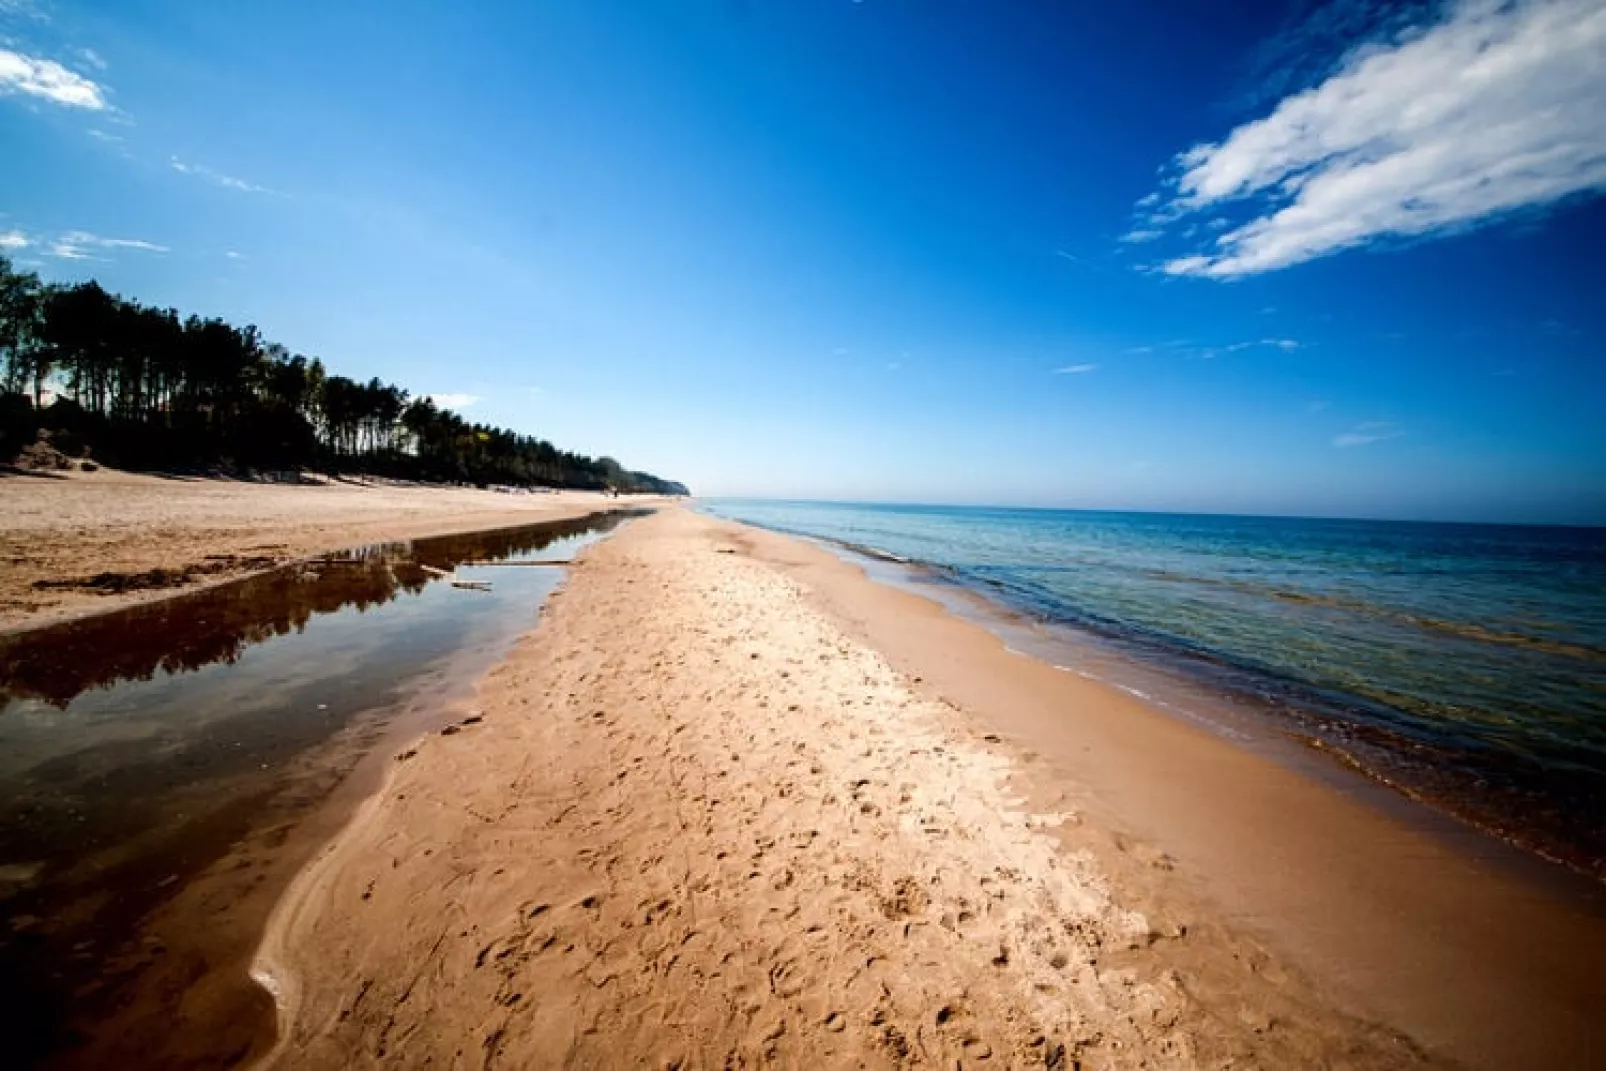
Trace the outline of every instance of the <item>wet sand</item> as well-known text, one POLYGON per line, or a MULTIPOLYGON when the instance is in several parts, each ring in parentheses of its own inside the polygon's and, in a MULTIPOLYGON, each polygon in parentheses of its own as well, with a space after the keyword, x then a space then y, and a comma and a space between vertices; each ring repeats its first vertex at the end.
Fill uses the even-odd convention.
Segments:
POLYGON ((995 1062, 1001 1066, 1589 1066, 1604 1050, 1596 1010, 1606 949, 1599 903, 1465 852, 1360 798, 1156 712, 1110 689, 1012 654, 984 630, 804 543, 670 509, 589 550, 536 630, 479 688, 483 720, 410 747, 350 825, 296 880, 270 922, 256 968, 278 997, 281 1033, 269 1065, 708 1066, 738 1062, 883 1066, 995 1062))
POLYGON ((247 972, 265 922, 288 883, 377 786, 393 751, 425 732, 465 715, 473 684, 535 621, 540 601, 562 578, 562 569, 466 567, 466 563, 567 559, 581 544, 627 519, 628 511, 610 511, 582 519, 388 544, 325 565, 292 567, 121 611, 0 637, 0 1021, 17 1067, 230 1067, 273 1042, 273 1006, 247 972), (491 583, 492 591, 462 591, 430 579, 426 565, 491 583))
POLYGON ((1606 1064, 1606 1019, 1599 1011, 1606 988, 1606 889, 1568 869, 1548 864, 1410 801, 1318 753, 1230 739, 1099 683, 1009 651, 994 635, 913 592, 865 583, 860 569, 808 544, 755 529, 740 529, 740 540, 756 556, 806 587, 812 605, 931 691, 971 712, 1018 756, 1015 783, 1035 807, 1076 806, 1093 838, 1088 847, 1116 874, 1147 856, 1166 859, 1166 879, 1148 886, 1202 926, 1219 926, 1265 949, 1279 965, 1312 979, 1332 1005, 1400 1032, 1438 1055, 1470 1067, 1574 1067, 1606 1064))
POLYGON ((610 499, 599 493, 503 494, 472 489, 339 480, 323 485, 296 485, 152 476, 104 469, 93 473, 0 476, 0 633, 112 609, 240 577, 295 560, 363 544, 490 529, 574 517, 601 509, 641 504, 645 499, 610 499))

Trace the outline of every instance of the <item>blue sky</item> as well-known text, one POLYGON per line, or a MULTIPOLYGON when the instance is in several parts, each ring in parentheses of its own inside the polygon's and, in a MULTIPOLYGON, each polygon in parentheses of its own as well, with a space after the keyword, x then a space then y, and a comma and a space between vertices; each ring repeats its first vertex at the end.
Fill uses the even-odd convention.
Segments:
POLYGON ((1606 523, 1606 121, 1606 1, 1113 5, 862 0, 474 4, 0 0, 0 246, 50 279, 89 278, 146 301, 258 324, 267 336, 360 379, 375 375, 448 400, 465 414, 688 481, 699 493, 1246 512, 1606 523))

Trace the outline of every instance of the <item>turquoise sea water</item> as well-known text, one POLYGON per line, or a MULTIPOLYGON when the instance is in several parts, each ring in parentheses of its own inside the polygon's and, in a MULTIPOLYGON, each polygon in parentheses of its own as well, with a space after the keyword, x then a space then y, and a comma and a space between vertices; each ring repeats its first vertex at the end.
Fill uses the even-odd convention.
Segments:
POLYGON ((1569 528, 1006 509, 712 500, 704 507, 714 514, 906 559, 929 579, 962 585, 1051 627, 1082 633, 1208 687, 1252 698, 1275 724, 1340 751, 1366 770, 1503 834, 1598 875, 1606 875, 1606 530, 1569 528))

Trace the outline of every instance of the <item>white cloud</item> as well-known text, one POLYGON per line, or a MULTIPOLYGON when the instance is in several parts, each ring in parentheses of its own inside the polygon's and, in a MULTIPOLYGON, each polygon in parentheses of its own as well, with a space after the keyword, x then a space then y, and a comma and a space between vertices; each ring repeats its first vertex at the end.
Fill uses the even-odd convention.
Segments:
POLYGON ((122 143, 125 139, 120 135, 113 134, 97 128, 90 128, 86 132, 89 136, 99 140, 114 143, 122 143))
POLYGON ((1091 363, 1085 363, 1060 367, 1053 370, 1053 374, 1057 375, 1078 374, 1085 374, 1093 371, 1099 366, 1091 363))
POLYGON ((44 22, 50 21, 48 16, 35 0, 0 0, 0 15, 24 18, 29 18, 44 22))
POLYGON ((46 251, 48 255, 59 259, 72 260, 101 260, 106 259, 94 257, 84 251, 81 247, 62 241, 50 243, 46 251))
POLYGON ((1160 202, 1138 202, 1145 226, 1161 226, 1189 212, 1248 202, 1254 216, 1220 235, 1210 249, 1164 262, 1167 274, 1230 278, 1279 269, 1387 237, 1419 237, 1461 229, 1606 187, 1606 0, 1457 0, 1436 23, 1404 30, 1351 53, 1325 81, 1283 99, 1270 115, 1238 127, 1219 143, 1198 145, 1176 157, 1177 173, 1160 202))
POLYGON ((48 255, 64 260, 97 260, 106 258, 93 256, 88 250, 93 249, 106 250, 127 249, 159 254, 164 254, 170 251, 169 247, 139 239, 107 238, 83 231, 71 231, 62 234, 47 246, 48 255))
POLYGON ((239 178, 222 173, 203 165, 187 163, 175 156, 170 159, 170 165, 174 171, 184 174, 203 178, 225 188, 250 193, 273 194, 277 191, 239 178))
POLYGON ((482 399, 478 396, 466 393, 459 393, 447 392, 427 395, 427 398, 439 408, 455 410, 464 409, 472 406, 482 399))
POLYGON ((1160 229, 1139 227, 1131 230, 1120 238, 1120 242, 1135 244, 1150 242, 1158 239, 1164 236, 1164 232, 1160 229))
POLYGON ((0 93, 21 93, 47 100, 60 105, 98 111, 105 110, 108 106, 103 87, 54 61, 26 55, 0 47, 0 93))
POLYGON ((78 55, 88 64, 98 70, 104 71, 109 67, 104 58, 94 49, 85 47, 78 50, 78 55))
MULTIPOLYGON (((1186 359, 1209 360, 1262 347, 1276 349, 1286 353, 1303 348, 1303 344, 1291 338, 1267 337, 1225 344, 1209 345, 1198 345, 1189 340, 1174 340, 1164 344, 1163 349, 1175 351, 1186 359)), ((1129 353, 1147 353, 1155 351, 1153 347, 1138 347, 1125 351, 1129 353)))
POLYGON ((1353 448, 1400 437, 1405 433, 1391 422, 1370 421, 1360 424, 1350 431, 1337 436, 1332 440, 1334 447, 1345 448, 1353 448))
POLYGON ((104 248, 122 248, 139 250, 156 253, 166 253, 170 251, 168 247, 138 239, 106 238, 83 231, 72 231, 61 235, 61 241, 76 245, 89 245, 104 248))
POLYGON ((1215 352, 1233 353, 1257 347, 1267 347, 1274 348, 1287 352, 1299 349, 1302 345, 1296 340, 1285 338, 1263 338, 1257 340, 1234 343, 1221 348, 1215 352))
POLYGON ((225 258, 232 260, 242 260, 246 258, 244 254, 234 250, 225 250, 223 254, 225 258))
POLYGON ((15 229, 5 232, 0 232, 0 250, 16 250, 25 248, 32 244, 30 239, 21 231, 15 229))

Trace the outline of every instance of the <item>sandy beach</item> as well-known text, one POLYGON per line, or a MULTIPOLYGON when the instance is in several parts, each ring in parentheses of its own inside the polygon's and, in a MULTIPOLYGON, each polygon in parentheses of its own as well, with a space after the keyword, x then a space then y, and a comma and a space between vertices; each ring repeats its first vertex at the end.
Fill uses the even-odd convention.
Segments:
POLYGON ((1601 1043, 1590 1009, 1600 917, 1577 913, 1339 793, 1092 685, 1012 655, 982 630, 801 543, 675 509, 644 519, 587 553, 534 632, 482 683, 472 719, 399 752, 383 788, 294 884, 275 912, 254 970, 278 997, 281 1037, 266 1066, 707 1066, 743 1064, 1082 1066, 1572 1066, 1601 1043), (1057 704, 1057 727, 1042 723, 1041 703, 1057 704))
MULTIPOLYGON (((154 1065, 622 1067, 723 1065, 1153 1067, 1588 1067, 1606 1048, 1597 1006, 1606 954, 1606 912, 1598 889, 1413 809, 1319 755, 1274 759, 1113 689, 1013 652, 982 625, 809 543, 669 505, 584 550, 509 654, 471 690, 412 697, 408 713, 378 735, 310 753, 304 774, 284 773, 293 796, 324 799, 312 813, 261 817, 248 837, 145 921, 154 967, 65 1065, 154 1061, 154 1065), (218 937, 190 941, 199 919, 218 937)), ((114 475, 18 493, 34 512, 5 536, 20 546, 54 546, 64 563, 100 560, 65 518, 118 502, 127 562, 205 560, 204 547, 276 545, 301 556, 370 539, 553 519, 603 504, 582 496, 507 496, 448 489, 184 485, 166 501, 142 478, 114 475)), ((34 621, 112 598, 87 594, 33 611, 34 621)))
POLYGON ((507 495, 473 489, 336 480, 317 486, 162 477, 103 469, 93 473, 0 476, 0 563, 0 632, 103 611, 239 577, 297 559, 369 543, 489 529, 571 517, 620 504, 594 491, 507 495))

